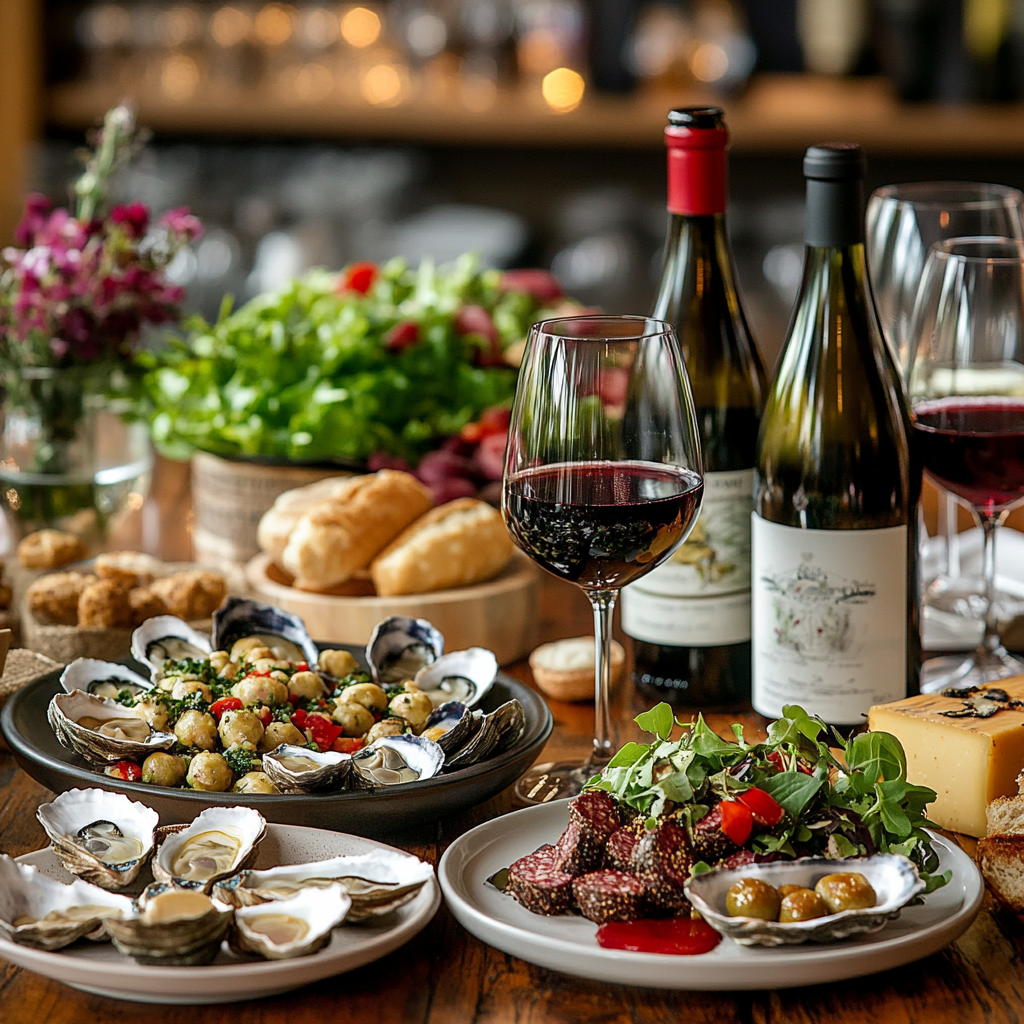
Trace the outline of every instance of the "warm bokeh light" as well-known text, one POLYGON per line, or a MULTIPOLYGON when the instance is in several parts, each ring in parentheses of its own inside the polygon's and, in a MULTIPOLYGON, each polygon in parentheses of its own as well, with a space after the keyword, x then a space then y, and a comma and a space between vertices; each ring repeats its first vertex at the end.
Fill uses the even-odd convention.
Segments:
POLYGON ((170 7, 160 13, 157 20, 157 33, 162 45, 169 48, 175 48, 187 45, 197 39, 202 32, 203 22, 199 12, 194 6, 182 4, 170 7))
POLYGON ((534 29, 524 34, 517 44, 517 62, 521 71, 528 75, 542 75, 557 67, 565 58, 562 46, 557 36, 551 31, 544 29, 534 29))
POLYGON ((260 42, 267 46, 278 46, 284 44, 291 38, 294 28, 295 12, 293 8, 288 5, 277 3, 271 3, 263 7, 258 14, 255 21, 255 32, 260 42))
POLYGON ((378 64, 369 68, 362 77, 361 90, 363 97, 369 102, 377 106, 395 106, 404 99, 406 80, 404 69, 390 64, 378 64))
POLYGON ((691 58, 690 67, 694 77, 703 82, 709 83, 718 81, 725 75, 729 67, 729 57, 722 46, 710 42, 705 42, 696 49, 691 58))
POLYGON ((302 65, 294 70, 294 77, 291 85, 296 99, 304 103, 315 103, 327 99, 331 94, 334 88, 334 77, 331 71, 321 63, 311 62, 302 65))
POLYGON ((115 46, 127 39, 131 25, 129 12, 120 4, 103 4, 93 8, 86 19, 86 33, 92 43, 101 47, 115 46))
POLYGON ((235 7, 225 6, 216 11, 210 21, 210 33, 215 43, 222 47, 229 48, 240 44, 246 40, 252 28, 251 17, 245 12, 235 7))
POLYGON ((578 107, 584 95, 585 85, 583 77, 577 72, 569 68, 561 67, 550 72, 543 78, 541 88, 543 98, 550 108, 560 113, 567 113, 578 107))
POLYGON ((300 40, 304 45, 316 49, 327 48, 337 41, 339 34, 339 19, 332 10, 322 7, 305 10, 301 15, 299 25, 299 34, 300 40))
POLYGON ((482 113, 491 109, 497 100, 498 92, 497 84, 490 78, 482 75, 464 75, 460 84, 460 98, 464 107, 475 113, 482 113))
POLYGON ((357 48, 364 48, 376 42, 382 31, 381 19, 376 12, 364 7, 357 6, 346 11, 341 20, 341 34, 345 41, 350 45, 357 48))
POLYGON ((183 54, 174 54, 163 61, 160 73, 160 89, 171 101, 182 102, 189 99, 195 93, 201 77, 199 66, 193 58, 183 54))

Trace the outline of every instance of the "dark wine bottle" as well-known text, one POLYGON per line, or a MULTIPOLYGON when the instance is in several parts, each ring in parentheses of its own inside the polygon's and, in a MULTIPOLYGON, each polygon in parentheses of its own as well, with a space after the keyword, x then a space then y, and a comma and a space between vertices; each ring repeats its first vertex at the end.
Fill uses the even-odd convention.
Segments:
POLYGON ((633 638, 634 683, 649 696, 684 707, 721 708, 748 705, 750 698, 750 520, 756 440, 767 387, 766 373, 741 305, 725 221, 727 131, 719 108, 689 108, 670 112, 666 138, 668 149, 668 208, 671 215, 662 278, 652 316, 674 324, 691 382, 704 451, 706 476, 703 510, 689 538, 666 563, 621 592, 623 630, 633 638))
POLYGON ((891 355, 882 338, 868 283, 864 242, 863 187, 866 160, 859 145, 811 146, 803 160, 807 187, 806 248, 803 280, 777 374, 766 404, 758 445, 753 536, 753 705, 761 714, 777 718, 786 704, 797 703, 836 726, 859 725, 870 705, 902 698, 908 691, 908 609, 913 609, 915 581, 907 586, 917 502, 908 445, 908 412, 891 355))

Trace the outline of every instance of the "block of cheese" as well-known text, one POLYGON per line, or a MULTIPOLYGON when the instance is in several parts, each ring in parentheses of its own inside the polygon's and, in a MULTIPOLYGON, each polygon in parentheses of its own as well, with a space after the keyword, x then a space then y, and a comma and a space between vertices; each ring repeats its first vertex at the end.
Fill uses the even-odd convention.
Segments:
MULTIPOLYGON (((908 781, 935 789, 938 798, 926 810, 927 816, 941 827, 978 837, 986 835, 986 806, 992 799, 1017 793, 1016 777, 1024 767, 1024 710, 1006 708, 987 718, 952 718, 943 716, 941 712, 962 708, 963 700, 936 695, 920 695, 900 701, 871 707, 868 717, 869 730, 890 732, 900 740, 906 752, 908 781)), ((1017 676, 991 685, 1004 690, 1011 699, 1024 699, 1024 676, 1017 676)))

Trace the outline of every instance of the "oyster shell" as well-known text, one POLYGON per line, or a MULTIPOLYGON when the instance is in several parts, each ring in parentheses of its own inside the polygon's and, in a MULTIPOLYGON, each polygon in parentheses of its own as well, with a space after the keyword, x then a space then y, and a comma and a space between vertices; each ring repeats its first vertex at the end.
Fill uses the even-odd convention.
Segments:
POLYGON ((341 788, 344 784, 351 765, 351 755, 332 751, 322 752, 295 745, 283 744, 263 756, 262 762, 263 770, 283 793, 313 792, 341 788))
POLYGON ((466 745, 479 730, 483 717, 474 715, 466 705, 456 701, 451 701, 436 708, 428 718, 420 735, 437 742, 447 757, 466 745))
POLYGON ((252 906, 275 900, 287 899, 303 889, 321 889, 338 883, 353 902, 346 921, 353 922, 388 913, 412 899, 434 874, 432 866, 409 854, 383 849, 369 854, 340 856, 328 860, 276 867, 260 871, 246 871, 218 883, 212 892, 215 897, 234 906, 252 906))
POLYGON ((105 889, 124 888, 134 880, 153 849, 155 830, 159 822, 159 815, 148 807, 121 794, 98 789, 73 789, 59 795, 50 803, 40 805, 36 814, 65 870, 105 889))
POLYGON ((216 957, 233 915, 232 908, 194 890, 180 890, 164 883, 154 883, 147 888, 135 903, 129 916, 107 923, 107 929, 117 950, 144 965, 202 965, 210 963, 216 957))
POLYGON ((149 667, 154 683, 161 679, 163 662, 188 658, 207 659, 213 650, 209 638, 195 630, 185 621, 175 616, 163 615, 148 619, 132 633, 131 652, 134 660, 149 667))
POLYGON ((124 690, 128 690, 132 695, 153 689, 153 684, 122 664, 89 658, 79 658, 67 665, 60 677, 61 685, 65 692, 70 693, 77 689, 101 698, 113 700, 124 690))
POLYGON ((236 597, 229 597, 225 603, 213 616, 213 642, 216 649, 230 652, 234 643, 243 638, 258 637, 273 651, 276 658, 297 663, 304 661, 315 668, 318 660, 318 649, 309 637, 302 619, 297 616, 271 606, 236 597))
POLYGON ((692 905, 714 928, 740 944, 771 946, 840 940, 856 934, 879 931, 888 921, 897 917, 900 911, 926 884, 919 876, 916 866, 906 857, 890 854, 876 854, 869 857, 834 859, 818 857, 751 865, 738 869, 718 868, 687 880, 686 891, 692 905), (819 879, 827 874, 846 871, 864 874, 874 889, 877 897, 876 906, 867 909, 846 911, 802 922, 782 923, 747 917, 730 917, 726 911, 726 896, 730 887, 742 878, 758 878, 772 885, 796 884, 813 889, 819 879))
POLYGON ((476 705, 493 684, 498 672, 498 663, 494 653, 484 648, 475 647, 441 656, 434 662, 420 669, 413 678, 419 688, 427 693, 436 708, 448 701, 458 701, 469 707, 476 705))
POLYGON ((30 865, 20 864, 6 855, 0 855, 0 935, 13 942, 45 950, 58 950, 83 937, 101 941, 105 936, 105 923, 114 916, 129 916, 132 912, 132 902, 129 897, 113 894, 80 880, 67 885, 45 876, 30 865))
POLYGON ((330 940, 333 929, 345 919, 352 902, 340 884, 333 884, 324 888, 300 890, 289 898, 267 903, 243 907, 236 910, 234 919, 235 927, 231 942, 243 951, 255 953, 271 960, 286 959, 312 954, 324 947, 330 940))
POLYGON ((444 753, 438 744, 431 740, 418 736, 403 734, 379 738, 352 756, 350 780, 352 785, 361 788, 401 784, 429 779, 438 774, 444 762, 444 753))
POLYGON ((246 807, 208 807, 186 828, 168 835, 159 846, 152 864, 153 878, 177 888, 208 892, 215 881, 229 876, 248 866, 255 857, 258 845, 266 833, 266 821, 258 811, 246 807))
POLYGON ((473 715, 481 715, 479 729, 462 748, 446 757, 445 770, 456 770, 498 755, 512 746, 519 738, 526 724, 525 712, 520 702, 513 698, 489 714, 482 714, 478 711, 473 715))
POLYGON ((392 616, 379 623, 374 629, 366 649, 366 657, 375 681, 379 684, 398 683, 414 677, 421 669, 434 663, 443 654, 444 640, 439 631, 428 621, 402 616, 392 616))
POLYGON ((154 731, 148 723, 132 714, 131 710, 115 702, 94 696, 80 689, 69 693, 58 693, 52 698, 47 711, 48 721, 62 745, 72 748, 86 759, 98 764, 105 764, 125 759, 141 762, 152 752, 171 750, 176 742, 175 734, 154 731))

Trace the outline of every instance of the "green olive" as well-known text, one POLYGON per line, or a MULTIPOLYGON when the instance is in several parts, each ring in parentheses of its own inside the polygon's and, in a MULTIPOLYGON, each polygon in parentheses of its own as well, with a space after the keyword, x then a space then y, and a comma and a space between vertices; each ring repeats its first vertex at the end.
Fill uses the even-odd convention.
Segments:
POLYGON ((795 890, 784 895, 781 902, 779 917, 780 923, 789 923, 810 920, 826 916, 829 912, 827 907, 819 895, 810 889, 794 886, 785 886, 786 889, 795 890))
POLYGON ((791 884, 778 886, 778 890, 780 897, 784 899, 787 896, 793 893, 804 890, 803 886, 791 884))
POLYGON ((834 873, 822 877, 815 886, 815 891, 832 913, 839 913, 846 910, 862 909, 874 907, 877 901, 876 893, 866 878, 861 873, 834 873))
POLYGON ((742 878, 729 889, 726 900, 726 908, 729 915, 735 917, 751 917, 774 921, 778 919, 780 907, 780 899, 778 891, 768 883, 756 878, 742 878))

